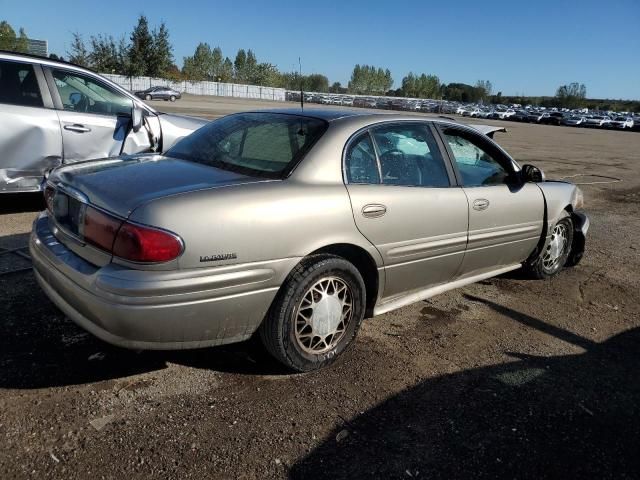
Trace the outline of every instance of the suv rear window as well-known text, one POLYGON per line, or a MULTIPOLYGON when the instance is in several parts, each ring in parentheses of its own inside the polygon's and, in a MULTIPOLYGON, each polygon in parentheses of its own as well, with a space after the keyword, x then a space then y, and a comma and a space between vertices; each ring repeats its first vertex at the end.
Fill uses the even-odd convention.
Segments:
POLYGON ((282 178, 290 172, 324 133, 327 128, 327 122, 319 119, 296 115, 272 113, 242 113, 225 117, 210 123, 199 129, 179 142, 165 153, 170 157, 177 158, 249 175, 271 178, 282 178))
POLYGON ((42 107, 43 103, 35 72, 33 66, 29 64, 23 63, 0 60, 0 103, 36 107, 42 107))

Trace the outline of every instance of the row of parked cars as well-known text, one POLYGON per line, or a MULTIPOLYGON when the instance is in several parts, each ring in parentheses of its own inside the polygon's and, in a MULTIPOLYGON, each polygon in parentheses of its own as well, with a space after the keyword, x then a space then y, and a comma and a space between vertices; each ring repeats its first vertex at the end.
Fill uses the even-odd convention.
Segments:
MULTIPOLYGON (((364 96, 357 96, 342 94, 332 94, 312 93, 304 92, 304 102, 332 105, 405 111, 416 111, 428 113, 449 114, 457 114, 465 117, 495 119, 563 126, 604 128, 627 130, 640 130, 640 115, 627 112, 618 113, 614 112, 587 112, 583 110, 574 110, 553 108, 549 109, 517 105, 487 105, 465 104, 444 100, 416 99, 392 97, 364 96)), ((300 102, 300 92, 288 91, 287 100, 300 102)))
POLYGON ((586 113, 582 111, 559 110, 555 109, 545 110, 531 108, 517 109, 512 108, 500 109, 487 109, 471 106, 459 106, 454 113, 464 116, 480 118, 500 119, 521 122, 580 127, 611 128, 625 130, 640 130, 640 116, 634 116, 630 114, 621 114, 602 112, 586 113))

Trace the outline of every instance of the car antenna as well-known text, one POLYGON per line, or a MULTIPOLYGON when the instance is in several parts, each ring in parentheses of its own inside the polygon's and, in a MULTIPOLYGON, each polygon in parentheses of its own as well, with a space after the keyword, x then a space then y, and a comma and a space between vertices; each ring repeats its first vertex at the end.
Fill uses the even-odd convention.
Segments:
POLYGON ((301 59, 299 56, 299 68, 300 88, 300 97, 301 111, 303 111, 304 107, 304 99, 303 86, 303 82, 301 70, 301 59))

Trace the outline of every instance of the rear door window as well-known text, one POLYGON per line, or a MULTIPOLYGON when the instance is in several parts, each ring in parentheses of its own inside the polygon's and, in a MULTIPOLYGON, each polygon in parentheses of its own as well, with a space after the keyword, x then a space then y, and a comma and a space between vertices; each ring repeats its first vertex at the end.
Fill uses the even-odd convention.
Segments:
POLYGON ((43 102, 33 65, 25 63, 15 62, 0 60, 0 103, 34 107, 43 107, 43 102))

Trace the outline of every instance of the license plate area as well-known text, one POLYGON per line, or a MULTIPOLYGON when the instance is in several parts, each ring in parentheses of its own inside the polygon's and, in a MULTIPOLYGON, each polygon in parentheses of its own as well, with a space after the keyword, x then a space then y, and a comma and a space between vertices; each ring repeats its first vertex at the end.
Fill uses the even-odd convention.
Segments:
POLYGON ((58 227, 62 229, 67 233, 72 235, 80 239, 83 237, 83 233, 82 228, 84 220, 85 204, 61 191, 58 190, 53 199, 53 216, 58 227))

